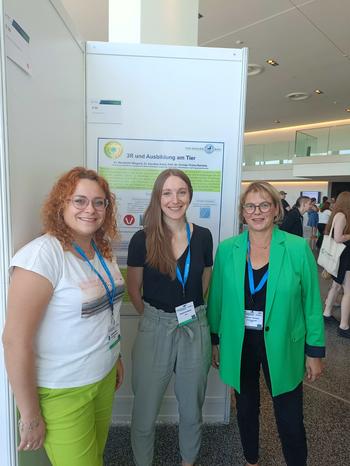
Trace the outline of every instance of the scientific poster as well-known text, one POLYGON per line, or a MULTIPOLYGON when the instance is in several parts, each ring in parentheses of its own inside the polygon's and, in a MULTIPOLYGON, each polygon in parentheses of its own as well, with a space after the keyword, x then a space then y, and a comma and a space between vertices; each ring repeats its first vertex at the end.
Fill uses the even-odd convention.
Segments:
POLYGON ((155 179, 161 171, 170 168, 182 169, 189 177, 193 187, 194 195, 188 211, 188 217, 189 221, 210 229, 213 235, 215 249, 218 242, 220 231, 221 207, 222 175, 224 155, 224 143, 220 142, 152 140, 146 139, 98 138, 98 169, 100 174, 106 178, 117 197, 118 219, 118 225, 121 235, 117 250, 118 263, 122 267, 126 266, 128 244, 133 234, 143 226, 143 215, 149 203, 151 192, 155 179))

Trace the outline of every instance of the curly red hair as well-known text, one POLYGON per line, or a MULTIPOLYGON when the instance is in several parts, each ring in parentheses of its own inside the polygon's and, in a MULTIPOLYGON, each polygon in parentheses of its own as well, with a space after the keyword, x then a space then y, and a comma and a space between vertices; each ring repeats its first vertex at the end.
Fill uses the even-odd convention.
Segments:
POLYGON ((82 167, 75 167, 60 177, 53 187, 44 204, 42 210, 42 215, 44 228, 44 232, 55 236, 61 243, 64 250, 68 250, 72 244, 73 238, 73 233, 64 221, 63 213, 67 200, 74 192, 78 183, 82 179, 86 179, 96 181, 105 194, 108 204, 103 225, 95 232, 94 241, 104 257, 110 260, 112 259, 112 248, 111 241, 118 238, 118 233, 116 221, 116 206, 115 195, 111 192, 107 181, 93 170, 82 167))

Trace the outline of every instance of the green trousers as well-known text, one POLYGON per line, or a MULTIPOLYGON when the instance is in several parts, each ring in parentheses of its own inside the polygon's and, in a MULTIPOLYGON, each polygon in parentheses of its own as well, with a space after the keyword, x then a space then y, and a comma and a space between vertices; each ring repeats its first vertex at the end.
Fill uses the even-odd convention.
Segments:
POLYGON ((113 401, 115 392, 116 376, 116 367, 101 381, 81 387, 64 389, 39 388, 38 390, 42 414, 46 424, 46 435, 44 447, 53 466, 103 466, 103 453, 108 434, 111 418, 113 401))

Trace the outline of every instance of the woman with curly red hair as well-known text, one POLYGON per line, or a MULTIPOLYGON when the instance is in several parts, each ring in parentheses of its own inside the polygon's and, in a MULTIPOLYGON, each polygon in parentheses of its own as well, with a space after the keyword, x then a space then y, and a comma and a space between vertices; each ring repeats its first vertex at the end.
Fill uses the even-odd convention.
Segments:
POLYGON ((7 370, 20 414, 19 427, 20 437, 19 450, 30 451, 44 446, 52 464, 56 466, 102 466, 104 446, 107 438, 115 390, 120 387, 123 377, 123 368, 120 356, 120 307, 124 290, 124 283, 117 264, 113 259, 111 241, 117 237, 115 213, 115 198, 104 179, 92 170, 76 167, 62 176, 54 186, 43 207, 44 234, 19 250, 11 261, 12 274, 8 300, 8 314, 3 337, 7 370))

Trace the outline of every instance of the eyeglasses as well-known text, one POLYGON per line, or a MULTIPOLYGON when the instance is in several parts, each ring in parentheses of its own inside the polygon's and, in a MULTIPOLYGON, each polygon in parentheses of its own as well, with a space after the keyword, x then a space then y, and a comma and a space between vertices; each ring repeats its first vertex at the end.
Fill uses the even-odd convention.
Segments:
POLYGON ((78 196, 78 195, 66 200, 71 202, 74 207, 78 210, 82 210, 88 207, 90 201, 94 209, 98 211, 102 211, 106 209, 109 203, 108 199, 104 198, 96 198, 89 200, 87 197, 83 196, 78 196))
POLYGON ((256 213, 255 212, 258 207, 261 213, 265 213, 269 212, 272 206, 272 203, 266 201, 259 204, 248 203, 243 205, 243 209, 245 213, 250 214, 256 213))

